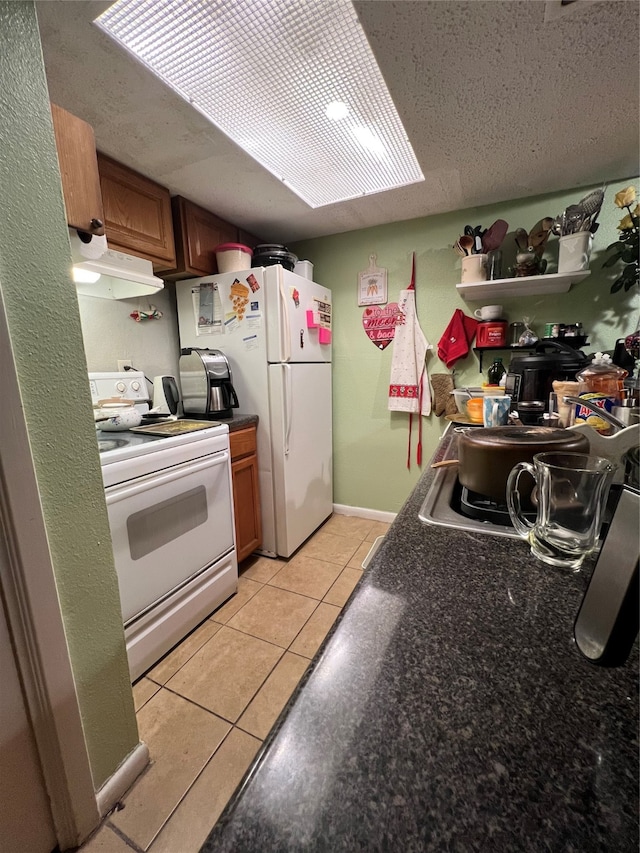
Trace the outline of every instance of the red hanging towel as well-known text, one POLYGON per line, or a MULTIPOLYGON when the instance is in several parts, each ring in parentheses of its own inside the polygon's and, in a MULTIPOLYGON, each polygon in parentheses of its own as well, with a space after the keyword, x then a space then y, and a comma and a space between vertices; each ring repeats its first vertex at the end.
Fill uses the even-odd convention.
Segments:
POLYGON ((461 309, 456 309, 449 323, 438 344, 438 356, 450 370, 457 360, 466 356, 469 352, 470 346, 475 335, 478 324, 477 320, 464 314, 461 309))
POLYGON ((418 428, 417 465, 422 463, 422 415, 429 415, 431 411, 431 393, 426 365, 426 353, 432 347, 421 330, 417 317, 415 302, 415 253, 413 253, 411 283, 407 289, 401 291, 398 301, 400 314, 393 341, 393 346, 388 407, 390 411, 404 411, 409 413, 409 431, 407 461, 407 468, 410 469, 412 418, 414 412, 419 416, 418 428))

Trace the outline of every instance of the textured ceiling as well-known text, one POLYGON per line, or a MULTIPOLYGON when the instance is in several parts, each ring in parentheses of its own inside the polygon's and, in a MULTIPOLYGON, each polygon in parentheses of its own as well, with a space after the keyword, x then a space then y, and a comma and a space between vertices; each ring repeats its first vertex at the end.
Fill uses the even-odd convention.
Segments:
POLYGON ((51 100, 92 124, 100 150, 266 240, 286 242, 592 184, 639 173, 639 32, 640 6, 636 0, 580 0, 563 7, 559 0, 399 0, 364 0, 354 3, 426 179, 418 185, 312 210, 91 23, 110 3, 47 0, 36 3, 51 100))

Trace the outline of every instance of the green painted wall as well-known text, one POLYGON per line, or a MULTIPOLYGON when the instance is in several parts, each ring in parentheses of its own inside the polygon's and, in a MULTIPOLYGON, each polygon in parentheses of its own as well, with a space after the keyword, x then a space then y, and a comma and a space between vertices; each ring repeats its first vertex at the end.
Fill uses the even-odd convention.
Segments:
MULTIPOLYGON (((537 333, 542 336, 545 322, 582 322, 589 335, 589 351, 613 349, 616 339, 636 329, 638 321, 638 293, 610 295, 609 286, 618 273, 601 269, 605 247, 618 238, 616 227, 621 217, 613 202, 615 191, 632 183, 638 188, 638 178, 612 179, 603 203, 600 228, 595 235, 590 277, 563 294, 465 303, 456 290, 461 263, 451 246, 467 224, 488 226, 499 217, 511 225, 504 246, 504 270, 515 260, 514 230, 521 226, 529 230, 542 216, 555 216, 594 187, 514 201, 370 228, 292 244, 291 249, 301 258, 314 262, 314 279, 332 289, 334 312, 334 501, 338 504, 395 512, 402 506, 421 473, 415 462, 415 431, 410 471, 406 467, 409 416, 387 410, 387 395, 393 345, 381 352, 367 338, 362 327, 363 308, 357 305, 358 272, 367 269, 370 254, 376 254, 378 266, 388 269, 388 300, 393 303, 410 280, 412 251, 416 253, 417 310, 423 332, 435 349, 427 357, 429 374, 449 372, 437 356, 437 344, 456 307, 470 314, 482 304, 502 303, 509 323, 529 316, 537 333)), ((423 419, 423 466, 427 463, 447 422, 432 415, 423 419)), ((476 384, 482 379, 474 353, 455 364, 455 385, 476 384)), ((557 271, 558 241, 552 237, 545 255, 549 261, 548 273, 557 271)), ((500 353, 508 363, 509 352, 500 353)), ((526 279, 521 288, 526 293, 526 279)))
POLYGON ((126 657, 118 590, 99 464, 76 294, 70 278, 70 251, 35 10, 32 2, 0 2, 0 288, 4 299, 60 601, 95 787, 99 787, 138 742, 126 657))

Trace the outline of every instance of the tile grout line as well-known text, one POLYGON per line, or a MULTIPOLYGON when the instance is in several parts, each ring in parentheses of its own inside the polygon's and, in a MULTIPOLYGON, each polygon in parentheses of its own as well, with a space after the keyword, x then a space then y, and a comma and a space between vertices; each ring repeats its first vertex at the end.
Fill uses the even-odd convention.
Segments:
MULTIPOLYGON (((171 810, 151 840, 145 851, 140 851, 140 853, 153 853, 153 845, 161 833, 194 786, 223 745, 237 727, 232 724, 229 730, 193 780, 189 785, 174 807, 171 810)), ((262 744, 263 740, 250 733, 240 729, 239 730, 257 740, 262 744)))
MULTIPOLYGON (((129 847, 137 853, 145 853, 145 849, 139 846, 114 824, 111 822, 110 817, 107 817, 105 824, 129 847)), ((82 849, 81 847, 79 853, 82 849)))

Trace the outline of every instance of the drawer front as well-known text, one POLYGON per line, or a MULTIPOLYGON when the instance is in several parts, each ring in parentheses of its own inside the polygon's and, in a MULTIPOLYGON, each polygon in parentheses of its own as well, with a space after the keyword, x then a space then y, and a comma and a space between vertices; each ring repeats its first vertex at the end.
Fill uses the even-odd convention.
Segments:
POLYGON ((256 452, 256 427, 251 427, 246 429, 236 431, 229 434, 231 456, 232 460, 248 455, 252 454, 256 452))

